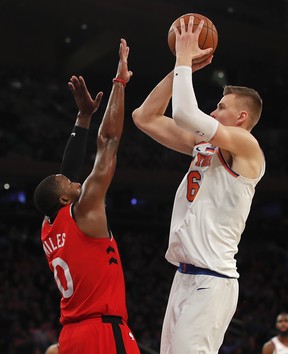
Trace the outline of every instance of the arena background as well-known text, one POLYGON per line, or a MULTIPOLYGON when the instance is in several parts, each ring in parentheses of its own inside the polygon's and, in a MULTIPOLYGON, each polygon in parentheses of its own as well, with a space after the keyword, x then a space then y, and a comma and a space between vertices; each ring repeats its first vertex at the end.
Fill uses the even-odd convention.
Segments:
POLYGON ((173 199, 177 187, 189 164, 189 158, 164 149, 136 129, 131 119, 131 111, 139 105, 154 86, 173 67, 174 59, 167 46, 167 31, 174 19, 188 12, 202 13, 210 18, 218 29, 219 42, 212 65, 195 74, 195 88, 200 108, 209 114, 221 97, 223 85, 230 84, 250 86, 258 90, 265 103, 260 123, 253 131, 263 148, 267 162, 267 173, 259 184, 237 257, 240 276, 240 295, 238 307, 221 348, 221 353, 254 354, 259 353, 264 342, 274 335, 275 318, 280 311, 288 311, 287 202, 287 141, 288 17, 288 0, 276 0, 270 3, 257 0, 194 0, 148 0, 141 2, 126 0, 95 1, 89 0, 51 0, 44 3, 34 0, 1 0, 0 5, 0 41, 1 45, 0 66, 0 243, 0 354, 43 354, 48 345, 56 341, 59 330, 59 295, 46 262, 39 238, 41 220, 32 203, 33 190, 39 181, 48 174, 58 172, 64 147, 77 113, 73 98, 66 85, 72 74, 83 75, 94 94, 103 89, 105 94, 100 111, 95 115, 91 130, 83 178, 91 167, 94 151, 95 134, 108 97, 118 61, 119 38, 126 38, 131 49, 129 65, 134 74, 126 90, 126 123, 118 157, 118 168, 107 198, 107 208, 110 221, 121 251, 127 286, 129 321, 144 353, 158 353, 161 326, 169 290, 175 269, 164 258, 173 199))

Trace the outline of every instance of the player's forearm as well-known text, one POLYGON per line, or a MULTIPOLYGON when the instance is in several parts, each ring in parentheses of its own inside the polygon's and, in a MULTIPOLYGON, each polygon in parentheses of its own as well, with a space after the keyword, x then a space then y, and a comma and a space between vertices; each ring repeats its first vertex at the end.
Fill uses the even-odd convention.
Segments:
POLYGON ((64 175, 74 182, 79 181, 80 176, 84 162, 86 151, 87 140, 88 134, 88 129, 75 125, 66 145, 63 156, 61 166, 60 173, 64 175))
POLYGON ((118 83, 114 83, 112 89, 104 115, 102 122, 99 128, 98 135, 102 139, 120 139, 122 134, 124 121, 124 91, 125 89, 122 83, 116 82, 118 83))
POLYGON ((151 92, 147 97, 141 106, 134 110, 133 115, 132 113, 133 120, 137 127, 142 128, 147 124, 153 123, 154 120, 158 117, 164 115, 171 98, 172 94, 173 72, 170 72, 151 92))
POLYGON ((176 124, 180 127, 190 132, 195 135, 200 136, 203 140, 208 141, 214 136, 218 126, 218 122, 214 119, 200 110, 196 98, 192 82, 192 70, 190 66, 181 66, 176 68, 175 66, 174 73, 172 103, 172 115, 176 124))

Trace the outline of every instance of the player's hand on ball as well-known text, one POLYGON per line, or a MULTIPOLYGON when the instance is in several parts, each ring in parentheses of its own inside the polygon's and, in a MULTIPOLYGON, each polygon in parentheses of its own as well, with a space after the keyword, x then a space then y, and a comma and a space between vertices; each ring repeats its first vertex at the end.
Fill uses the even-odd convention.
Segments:
MULTIPOLYGON (((218 33, 216 27, 210 19, 203 15, 195 13, 187 13, 177 18, 171 25, 168 31, 168 35, 167 39, 168 41, 168 45, 173 55, 176 55, 175 46, 176 38, 175 25, 180 33, 181 31, 181 27, 180 20, 184 18, 185 26, 185 30, 188 31, 188 24, 192 15, 193 17, 193 21, 192 32, 196 30, 201 20, 205 22, 200 32, 198 39, 198 45, 200 49, 213 48, 212 52, 210 52, 206 55, 193 59, 193 65, 200 62, 204 61, 214 53, 217 47, 218 41, 218 33)), ((182 26, 183 29, 183 23, 182 26)))
POLYGON ((201 49, 198 44, 199 36, 204 24, 202 19, 193 33, 193 27, 194 17, 190 16, 187 28, 185 22, 183 18, 180 19, 180 32, 174 24, 173 28, 176 38, 175 48, 177 61, 176 59, 177 65, 191 65, 193 59, 199 58, 212 52, 213 48, 201 49))
POLYGON ((213 57, 213 55, 211 55, 203 61, 199 62, 196 62, 196 64, 193 60, 192 63, 192 72, 195 72, 201 69, 210 64, 211 64, 213 57))

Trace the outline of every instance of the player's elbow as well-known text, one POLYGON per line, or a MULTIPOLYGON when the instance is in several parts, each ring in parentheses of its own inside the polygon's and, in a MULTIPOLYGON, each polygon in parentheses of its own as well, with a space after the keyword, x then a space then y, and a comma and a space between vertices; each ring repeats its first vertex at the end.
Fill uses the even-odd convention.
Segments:
POLYGON ((140 108, 136 108, 132 113, 132 118, 135 125, 138 126, 138 125, 141 120, 140 108))
POLYGON ((178 110, 173 110, 172 115, 172 117, 176 125, 180 128, 185 129, 189 128, 186 123, 191 121, 191 117, 187 116, 186 112, 181 109, 176 109, 178 110))
POLYGON ((120 137, 116 136, 118 135, 113 135, 109 136, 109 135, 98 134, 97 141, 97 151, 103 151, 110 150, 114 150, 116 155, 116 153, 120 142, 120 137))
POLYGON ((137 108, 132 112, 132 117, 134 124, 138 127, 136 128, 142 129, 145 124, 145 115, 141 107, 137 108))

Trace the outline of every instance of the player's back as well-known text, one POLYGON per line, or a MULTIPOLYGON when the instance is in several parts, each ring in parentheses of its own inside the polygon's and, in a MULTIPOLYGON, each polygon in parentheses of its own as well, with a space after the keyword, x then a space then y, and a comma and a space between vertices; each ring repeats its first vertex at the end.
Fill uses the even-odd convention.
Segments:
POLYGON ((72 205, 60 209, 58 215, 51 226, 48 221, 44 222, 42 230, 42 238, 43 248, 47 258, 50 268, 54 273, 54 277, 57 285, 62 295, 61 302, 61 323, 65 324, 99 316, 104 314, 109 315, 119 316, 127 321, 127 315, 124 278, 119 252, 114 237, 108 238, 93 238, 86 235, 80 231, 76 223, 72 217, 71 211, 72 205))

